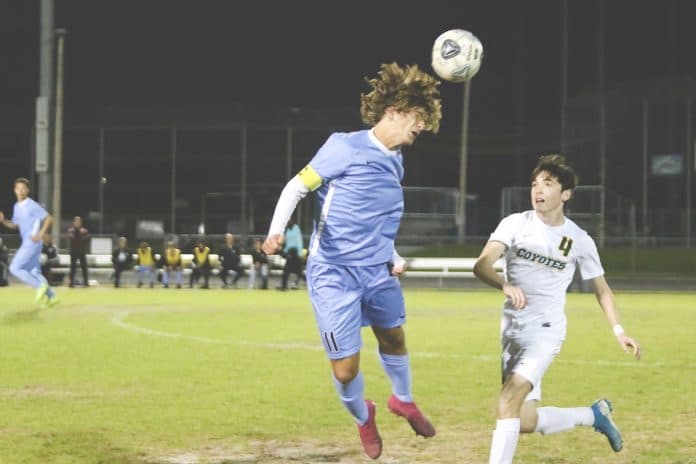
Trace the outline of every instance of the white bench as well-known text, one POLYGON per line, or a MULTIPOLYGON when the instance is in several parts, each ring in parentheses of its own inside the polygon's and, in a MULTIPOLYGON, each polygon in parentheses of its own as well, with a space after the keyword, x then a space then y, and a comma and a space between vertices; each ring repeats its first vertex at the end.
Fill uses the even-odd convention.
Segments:
MULTIPOLYGON (((408 267, 404 277, 409 278, 433 278, 438 279, 438 285, 442 287, 443 279, 456 278, 474 278, 473 269, 477 258, 445 258, 419 257, 417 258, 406 258, 408 262, 408 267)), ((90 275, 111 275, 112 270, 111 255, 101 254, 87 254, 86 259, 90 275)), ((269 262, 269 273, 273 275, 281 275, 286 260, 278 255, 272 255, 267 257, 269 262)), ((55 273, 69 273, 70 258, 69 254, 58 254, 58 263, 51 271, 55 273)), ((189 253, 181 253, 184 275, 189 275, 191 272, 190 265, 194 255, 189 253)), ((219 258, 217 254, 209 254, 211 265, 211 275, 219 275, 219 258)), ((251 254, 241 254, 240 261, 242 268, 247 270, 251 267, 253 260, 251 254)), ((497 260, 494 264, 494 269, 498 272, 502 272, 502 260, 497 260)), ((161 255, 155 253, 155 258, 158 263, 161 255)), ((134 263, 138 255, 134 254, 134 263)))
MULTIPOLYGON (((110 276, 113 271, 113 266, 111 260, 111 255, 105 254, 87 254, 86 259, 89 275, 110 276)), ((70 269, 70 254, 58 254, 58 261, 51 269, 51 273, 69 275, 70 269)), ((285 265, 285 258, 278 255, 268 256, 269 266, 269 273, 273 275, 282 275, 282 270, 285 265)), ((193 253, 181 253, 183 274, 187 276, 191 273, 191 263, 193 259, 193 253)), ((220 263, 218 254, 212 253, 209 256, 211 267, 211 275, 218 275, 220 271, 219 267, 220 263)), ((240 254, 240 261, 241 267, 246 270, 250 269, 253 263, 253 257, 249 254, 240 254)), ((159 263, 161 256, 159 253, 155 253, 155 262, 159 263)), ((133 253, 133 263, 137 263, 137 254, 133 253)), ((80 272, 78 267, 77 271, 80 272)))
MULTIPOLYGON (((443 279, 448 278, 474 278, 473 268, 478 258, 432 258, 424 257, 422 258, 407 258, 408 266, 404 277, 434 278, 438 279, 438 286, 442 288, 443 279)), ((502 272, 503 263, 500 258, 494 264, 494 268, 498 273, 502 272)))
MULTIPOLYGON (((101 254, 86 254, 86 261, 89 273, 89 274, 110 275, 112 271, 111 255, 101 254)), ((51 269, 51 273, 61 273, 69 275, 70 269, 70 254, 57 254, 58 261, 51 269)), ((79 267, 76 272, 80 272, 79 267)))

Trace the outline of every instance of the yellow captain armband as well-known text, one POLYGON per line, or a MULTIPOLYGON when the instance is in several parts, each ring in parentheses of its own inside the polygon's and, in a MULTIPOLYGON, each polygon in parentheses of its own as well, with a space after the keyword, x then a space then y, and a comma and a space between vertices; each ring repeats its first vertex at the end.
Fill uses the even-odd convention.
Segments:
POLYGON ((319 187, 323 182, 321 177, 310 165, 306 165, 302 170, 298 172, 297 176, 302 183, 311 191, 313 191, 319 187))

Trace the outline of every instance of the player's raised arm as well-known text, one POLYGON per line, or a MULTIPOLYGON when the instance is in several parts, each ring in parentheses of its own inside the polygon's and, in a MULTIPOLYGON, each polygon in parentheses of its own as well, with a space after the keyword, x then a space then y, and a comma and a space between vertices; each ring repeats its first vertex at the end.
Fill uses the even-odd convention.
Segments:
POLYGON ((506 245, 501 242, 494 240, 490 240, 485 246, 475 264, 473 271, 476 276, 483 282, 495 288, 501 289, 506 296, 509 297, 515 309, 523 309, 527 303, 527 299, 521 289, 510 284, 500 275, 496 271, 493 264, 503 255, 506 249, 506 245))
POLYGON ((606 281, 605 277, 602 275, 592 279, 596 297, 609 323, 612 327, 618 343, 627 354, 630 347, 636 359, 640 359, 641 353, 640 347, 637 341, 626 334, 620 323, 619 317, 615 305, 613 292, 606 281))
POLYGON ((297 205, 306 195, 309 191, 313 191, 323 183, 321 176, 308 164, 294 177, 287 183, 282 192, 276 206, 267 237, 262 247, 264 252, 269 255, 275 254, 282 248, 285 228, 297 205))

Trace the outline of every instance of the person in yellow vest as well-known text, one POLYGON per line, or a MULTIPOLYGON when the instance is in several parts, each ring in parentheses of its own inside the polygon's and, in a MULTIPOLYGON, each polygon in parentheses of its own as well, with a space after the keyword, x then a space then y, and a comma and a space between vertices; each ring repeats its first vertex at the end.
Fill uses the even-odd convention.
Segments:
POLYGON ((209 258, 210 248, 206 245, 204 240, 200 239, 193 251, 193 257, 191 265, 192 271, 190 278, 190 287, 193 288, 194 283, 197 283, 202 274, 204 278, 204 284, 202 288, 209 289, 209 279, 211 267, 209 258))
POLYGON ((174 274, 174 278, 176 282, 176 288, 181 288, 182 284, 182 267, 181 250, 175 246, 174 241, 169 241, 162 257, 162 265, 163 271, 162 278, 162 282, 165 288, 168 288, 172 273, 174 274))
POLYGON ((155 269, 155 258, 152 249, 147 241, 142 241, 137 251, 137 257, 138 261, 137 270, 137 276, 138 280, 137 285, 138 288, 142 287, 144 279, 148 281, 150 289, 154 287, 155 269))

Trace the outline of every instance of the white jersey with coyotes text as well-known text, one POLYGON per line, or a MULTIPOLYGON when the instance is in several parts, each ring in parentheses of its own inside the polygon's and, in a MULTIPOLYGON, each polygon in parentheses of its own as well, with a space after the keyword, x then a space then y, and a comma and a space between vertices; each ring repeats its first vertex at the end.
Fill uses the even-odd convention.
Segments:
POLYGON ((527 298, 527 306, 521 310, 514 310, 510 300, 506 299, 504 307, 504 329, 530 330, 546 327, 557 333, 561 332, 565 335, 566 320, 564 309, 567 289, 578 267, 583 279, 591 279, 604 274, 595 243, 587 233, 568 218, 564 218, 564 224, 554 227, 548 226, 541 221, 535 211, 531 210, 521 213, 513 214, 503 219, 489 239, 503 243, 507 248, 503 256, 505 279, 511 284, 521 289, 527 298))

